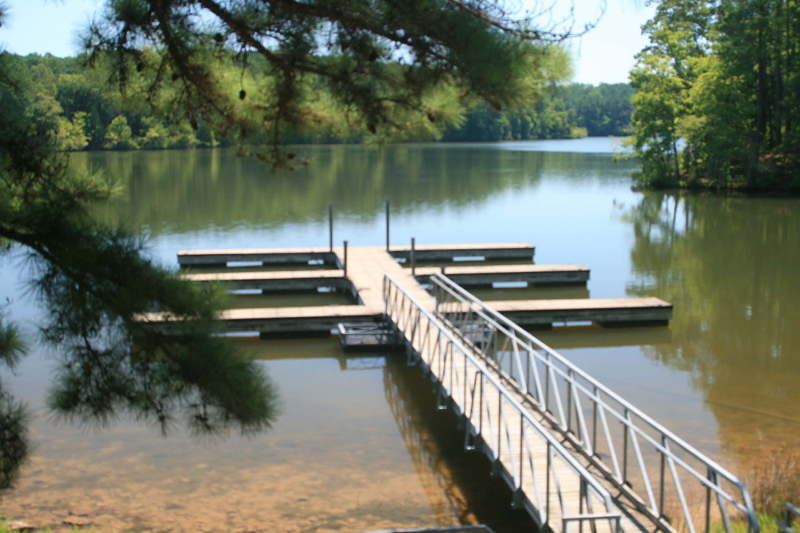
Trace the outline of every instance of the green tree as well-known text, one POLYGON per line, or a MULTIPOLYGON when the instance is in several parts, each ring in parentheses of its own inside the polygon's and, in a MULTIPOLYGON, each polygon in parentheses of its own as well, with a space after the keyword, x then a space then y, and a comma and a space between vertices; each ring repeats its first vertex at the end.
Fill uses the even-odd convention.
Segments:
POLYGON ((144 134, 139 140, 139 144, 142 148, 149 149, 163 149, 167 147, 169 142, 169 133, 166 127, 159 121, 151 116, 144 119, 144 134))
MULTIPOLYGON (((166 428, 180 420, 196 431, 221 431, 233 426, 254 430, 269 427, 275 415, 274 389, 257 365, 234 352, 230 344, 212 336, 219 300, 212 294, 195 289, 154 264, 142 254, 143 241, 123 230, 99 225, 89 214, 89 205, 108 196, 110 187, 96 176, 74 173, 68 166, 60 145, 57 116, 41 111, 53 105, 42 98, 37 85, 41 72, 28 73, 14 57, 0 54, 0 104, 4 112, 0 117, 0 237, 6 253, 12 243, 27 251, 32 271, 31 283, 48 314, 41 328, 44 340, 58 347, 64 355, 49 398, 50 408, 68 418, 102 423, 125 411, 166 428), (171 336, 136 317, 156 309, 187 319, 186 328, 171 336)), ((27 453, 25 410, 0 385, 0 486, 9 486, 14 480, 27 453)), ((0 318, 0 363, 13 367, 23 350, 17 330, 9 320, 0 318)))
POLYGON ((603 84, 596 86, 581 84, 573 84, 564 88, 564 98, 566 107, 574 112, 576 125, 586 128, 589 136, 616 136, 627 135, 631 126, 631 117, 633 110, 632 96, 634 91, 629 84, 622 83, 616 84, 603 84))
POLYGON ((369 132, 405 130, 410 112, 435 122, 446 102, 429 96, 445 83, 452 84, 465 96, 472 95, 498 108, 532 100, 545 81, 547 55, 541 46, 565 37, 550 28, 536 28, 531 19, 508 13, 499 2, 442 0, 378 1, 359 0, 299 2, 294 0, 241 2, 228 0, 150 1, 142 0, 119 0, 110 2, 107 17, 89 30, 84 40, 93 60, 115 53, 115 80, 131 86, 140 80, 146 87, 172 85, 168 101, 181 110, 190 124, 206 123, 219 135, 245 142, 256 133, 270 146, 265 156, 278 165, 289 161, 289 151, 278 149, 288 141, 287 132, 305 131, 330 119, 341 120, 341 115, 329 117, 317 112, 316 92, 309 90, 312 85, 324 88, 350 123, 362 123, 369 132), (151 42, 164 54, 147 54, 133 43, 151 42), (239 72, 232 80, 224 64, 239 72))
MULTIPOLYGON (((71 117, 77 109, 69 106, 84 98, 99 107, 88 118, 92 142, 132 143, 147 132, 139 105, 170 113, 193 128, 202 123, 217 135, 245 143, 259 138, 268 144, 264 155, 274 164, 287 163, 295 154, 282 148, 292 135, 342 118, 321 113, 314 86, 325 88, 329 106, 372 133, 401 131, 413 123, 412 114, 434 123, 449 103, 434 95, 446 83, 468 98, 481 98, 494 107, 507 106, 534 97, 546 80, 542 45, 566 36, 534 26, 531 19, 507 13, 501 3, 483 0, 382 0, 315 1, 273 0, 108 0, 106 17, 86 31, 87 61, 109 70, 122 95, 111 100, 112 118, 103 137, 97 137, 104 98, 89 79, 66 79, 61 96, 71 117), (117 107, 125 99, 134 110, 122 114, 117 107)), ((121 229, 105 227, 89 216, 88 205, 107 196, 109 187, 95 176, 72 172, 58 151, 56 109, 44 96, 56 94, 53 81, 58 79, 43 60, 32 81, 18 60, 3 54, 0 77, 0 236, 27 250, 34 269, 32 283, 50 316, 42 328, 45 339, 65 352, 49 404, 63 416, 101 422, 127 411, 165 427, 179 417, 195 430, 214 431, 234 426, 255 430, 269 427, 275 413, 273 388, 254 362, 241 358, 224 339, 213 336, 219 299, 176 278, 142 256, 142 240, 121 229), (150 311, 160 311, 181 320, 181 328, 167 335, 160 327, 137 318, 150 311)), ((4 400, 0 405, 15 423, 2 427, 4 440, 10 435, 24 444, 24 419, 15 405, 4 400)), ((12 450, 3 449, 5 484, 10 483, 25 452, 21 444, 12 450)), ((13 343, 5 343, 0 352, 7 363, 15 352, 13 343)))
POLYGON ((636 92, 634 99, 635 146, 643 162, 642 182, 655 185, 761 189, 800 189, 800 124, 800 63, 797 46, 800 29, 800 7, 797 0, 715 0, 692 2, 662 0, 658 5, 655 17, 644 26, 651 42, 639 55, 631 80, 636 92))
POLYGON ((89 138, 86 130, 87 120, 87 114, 84 112, 77 112, 71 121, 62 115, 57 118, 58 130, 58 135, 61 149, 68 151, 75 151, 84 149, 88 146, 89 138))
POLYGON ((123 115, 117 115, 111 122, 106 130, 104 147, 112 149, 122 149, 120 150, 134 149, 138 147, 138 142, 134 139, 132 130, 128 124, 127 118, 123 115))

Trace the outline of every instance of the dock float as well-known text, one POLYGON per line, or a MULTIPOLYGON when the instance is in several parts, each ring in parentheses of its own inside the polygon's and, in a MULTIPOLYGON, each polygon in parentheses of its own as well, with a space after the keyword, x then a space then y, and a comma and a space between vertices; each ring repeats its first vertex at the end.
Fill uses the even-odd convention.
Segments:
MULTIPOLYGON (((527 243, 491 243, 485 244, 441 245, 417 245, 414 250, 415 258, 417 262, 450 261, 476 261, 483 260, 487 261, 500 260, 533 260, 535 247, 527 243)), ((392 257, 406 261, 410 260, 411 246, 392 246, 389 252, 392 257)))
POLYGON ((233 332, 257 332, 263 337, 286 337, 329 336, 341 322, 368 324, 375 324, 384 322, 383 308, 363 305, 336 305, 332 306, 256 308, 228 309, 222 312, 219 319, 225 330, 233 332))
MULTIPOLYGON (((308 247, 304 248, 270 248, 202 250, 186 250, 178 252, 178 262, 181 267, 212 266, 222 267, 237 262, 260 263, 264 265, 276 265, 341 264, 335 253, 328 247, 308 247)), ((532 260, 535 250, 534 246, 524 243, 491 243, 489 244, 443 245, 420 245, 414 248, 416 261, 503 260, 532 260)), ((410 258, 411 250, 410 246, 391 247, 389 254, 394 258, 406 261, 410 258)), ((385 248, 373 247, 382 250, 385 248)))
POLYGON ((241 272, 199 273, 184 273, 181 277, 187 280, 200 283, 214 283, 223 285, 230 290, 257 289, 267 292, 285 292, 309 290, 314 290, 324 287, 331 287, 341 290, 350 288, 350 282, 344 275, 344 270, 295 270, 289 271, 241 272))
POLYGON ((572 264, 560 265, 514 264, 510 265, 480 265, 437 267, 416 267, 416 278, 420 281, 425 282, 435 273, 443 273, 457 283, 463 286, 477 288, 491 287, 495 283, 513 283, 526 282, 529 286, 559 284, 586 284, 590 277, 590 271, 586 266, 572 264))
MULTIPOLYGON (((455 282, 470 287, 486 287, 495 283, 522 282, 532 285, 563 284, 584 284, 589 278, 589 268, 575 264, 553 265, 518 264, 482 265, 476 263, 417 267, 414 272, 399 262, 410 256, 410 247, 392 247, 389 251, 379 246, 349 247, 346 259, 343 247, 266 248, 207 250, 188 250, 177 253, 181 267, 230 265, 236 263, 255 263, 265 265, 329 265, 335 268, 268 271, 237 271, 233 268, 213 273, 182 273, 183 278, 200 283, 219 283, 233 290, 254 289, 269 293, 316 290, 325 287, 352 294, 354 305, 233 309, 224 311, 219 318, 225 330, 233 332, 258 332, 263 336, 319 336, 334 333, 339 323, 372 325, 384 320, 384 303, 381 292, 384 274, 401 281, 416 299, 432 310, 436 303, 420 284, 444 268, 445 274, 455 282)), ((517 300, 492 302, 498 311, 523 325, 537 328, 548 327, 552 324, 589 321, 605 326, 664 325, 671 319, 671 304, 652 298, 618 298, 610 299, 517 300)), ((414 248, 415 261, 454 261, 463 258, 491 260, 531 260, 536 247, 526 243, 483 244, 421 245, 414 248)))
POLYGON ((304 248, 285 248, 198 250, 186 250, 177 252, 178 262, 181 267, 195 267, 199 266, 208 267, 224 267, 236 262, 259 263, 266 266, 271 265, 294 265, 299 266, 313 264, 323 264, 330 265, 337 264, 339 258, 327 247, 306 247, 304 248))
POLYGON ((541 300, 522 300, 486 301, 497 311, 522 326, 548 326, 555 323, 588 321, 607 326, 667 325, 672 316, 672 305, 656 297, 643 297, 645 298, 573 299, 541 300))

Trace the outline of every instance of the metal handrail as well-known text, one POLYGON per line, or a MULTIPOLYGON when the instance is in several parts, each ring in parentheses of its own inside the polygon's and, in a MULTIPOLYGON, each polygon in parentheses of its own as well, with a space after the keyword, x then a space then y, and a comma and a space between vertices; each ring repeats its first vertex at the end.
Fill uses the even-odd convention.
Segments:
POLYGON ((732 528, 724 502, 745 514, 750 532, 759 532, 759 526, 747 486, 723 468, 541 341, 442 274, 436 273, 430 277, 436 299, 437 316, 447 315, 446 323, 451 323, 467 338, 481 332, 489 337, 475 340, 484 345, 483 356, 498 367, 506 379, 552 420, 558 429, 595 465, 603 469, 614 486, 633 500, 637 508, 662 527, 672 530, 675 526, 665 519, 665 469, 669 467, 685 527, 694 533, 696 513, 692 513, 676 466, 692 476, 706 495, 703 513, 706 532, 711 528, 711 496, 715 498, 725 530, 729 532, 732 528), (633 480, 628 468, 629 442, 633 446, 640 483, 646 491, 646 502, 630 488, 633 480), (602 429, 601 444, 604 439, 607 453, 612 462, 610 466, 602 462, 598 448, 598 429, 602 429), (648 464, 640 444, 649 445, 656 454, 657 465, 648 464), (620 423, 623 435, 613 436, 608 418, 620 423), (502 367, 500 356, 512 356, 511 371, 502 367), (657 469, 658 487, 654 486, 649 476, 657 469), (722 480, 731 485, 734 496, 721 487, 722 480), (581 405, 581 396, 592 404, 587 410, 581 405), (500 351, 504 342, 513 349, 509 352, 500 351), (688 463, 702 464, 703 473, 688 463), (623 450, 622 458, 618 457, 617 448, 621 443, 623 450), (592 421, 587 423, 588 410, 592 421))
POLYGON ((778 521, 778 530, 782 533, 795 533, 795 532, 792 526, 795 518, 800 519, 800 508, 788 502, 784 506, 782 521, 778 521))
POLYGON ((561 489, 562 483, 553 464, 557 459, 577 477, 580 489, 579 509, 572 510, 572 516, 594 516, 592 501, 597 502, 604 508, 597 518, 608 521, 612 532, 618 532, 621 517, 608 489, 593 476, 554 435, 525 408, 482 361, 453 333, 452 329, 432 314, 387 274, 382 285, 386 316, 392 320, 403 337, 436 376, 440 384, 471 424, 473 434, 488 444, 485 451, 499 461, 503 456, 504 446, 516 453, 505 452, 511 463, 505 465, 512 488, 530 501, 534 505, 533 513, 545 525, 551 516, 551 493, 555 494, 562 516, 566 517, 565 498, 561 489), (537 466, 533 457, 528 428, 546 444, 546 464, 537 466), (512 438, 507 420, 519 420, 519 440, 512 438), (490 395, 499 399, 494 413, 485 399, 490 395), (529 477, 534 494, 527 494, 522 486, 529 477), (458 396, 453 385, 459 381, 463 386, 463 395, 458 396), (503 416, 502 406, 512 409, 513 413, 503 416), (543 466, 545 471, 544 480, 540 476, 538 468, 543 466), (457 355, 461 357, 457 367, 454 363, 457 355))

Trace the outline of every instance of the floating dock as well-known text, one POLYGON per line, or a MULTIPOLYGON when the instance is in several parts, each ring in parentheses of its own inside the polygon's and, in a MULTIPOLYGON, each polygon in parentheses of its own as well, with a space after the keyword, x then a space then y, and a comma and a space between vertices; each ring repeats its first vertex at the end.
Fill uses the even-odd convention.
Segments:
POLYGON ((435 267, 416 267, 416 277, 419 281, 426 282, 430 276, 436 273, 442 273, 460 285, 467 287, 480 288, 486 288, 498 283, 524 283, 529 286, 548 285, 585 285, 589 280, 590 272, 587 267, 580 265, 547 265, 525 264, 514 264, 510 265, 482 265, 435 267))
MULTIPOLYGON (((180 251, 177 262, 183 267, 226 267, 237 264, 300 267, 294 270, 236 272, 232 267, 223 272, 207 273, 183 272, 184 279, 204 283, 218 283, 233 290, 249 289, 272 293, 331 289, 351 295, 354 303, 350 305, 232 309, 224 312, 219 318, 228 331, 260 333, 263 337, 282 336, 326 335, 336 330, 338 323, 374 325, 385 320, 385 304, 381 295, 383 276, 388 275, 398 281, 419 301, 433 309, 433 300, 422 286, 433 274, 442 272, 455 282, 467 287, 490 287, 497 283, 518 283, 530 286, 586 284, 590 277, 590 270, 583 265, 481 264, 490 261, 532 261, 536 247, 526 243, 492 243, 494 244, 424 245, 413 247, 413 262, 432 261, 451 264, 407 268, 412 261, 412 247, 393 247, 389 250, 378 246, 342 247, 275 248, 180 251), (324 269, 308 269, 309 266, 324 266, 324 269)), ((580 298, 556 300, 516 300, 492 302, 499 311, 524 325, 539 328, 571 322, 593 322, 604 326, 665 325, 671 319, 672 305, 656 298, 635 298, 597 299, 580 298)))

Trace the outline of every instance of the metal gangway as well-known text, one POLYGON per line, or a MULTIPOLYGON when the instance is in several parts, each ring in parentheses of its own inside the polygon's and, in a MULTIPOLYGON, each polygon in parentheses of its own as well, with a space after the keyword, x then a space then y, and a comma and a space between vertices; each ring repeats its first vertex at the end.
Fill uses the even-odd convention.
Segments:
MULTIPOLYGON (((422 312, 407 309, 414 303, 400 298, 387 279, 387 311, 413 348, 439 366, 445 357, 430 347, 429 328, 447 328, 447 333, 435 334, 454 339, 450 350, 467 352, 465 357, 493 378, 483 378, 497 387, 516 393, 516 401, 502 407, 521 410, 515 416, 536 422, 536 426, 561 445, 559 452, 581 478, 581 483, 599 494, 614 494, 604 512, 623 514, 622 527, 653 531, 721 532, 742 531, 759 532, 759 525, 746 485, 715 462, 552 349, 442 274, 435 274, 430 280, 436 303, 432 319, 422 312)), ((466 413, 471 414, 475 400, 465 395, 466 413)), ((554 530, 560 525, 548 520, 551 514, 545 511, 543 517, 554 530)), ((542 496, 534 496, 533 503, 541 505, 542 496)), ((518 488, 524 483, 516 478, 513 487, 518 488)), ((443 379, 453 379, 446 371, 443 379)), ((478 422, 478 433, 484 427, 478 422)))
POLYGON ((630 529, 623 526, 623 519, 610 493, 537 417, 521 403, 519 395, 502 383, 499 375, 448 325, 428 310, 390 277, 385 276, 383 287, 386 314, 404 338, 410 351, 416 354, 440 386, 444 398, 464 420, 467 429, 465 443, 468 448, 480 448, 492 459, 498 472, 513 490, 516 503, 525 507, 538 524, 566 532, 590 527, 593 532, 614 533, 630 529))

